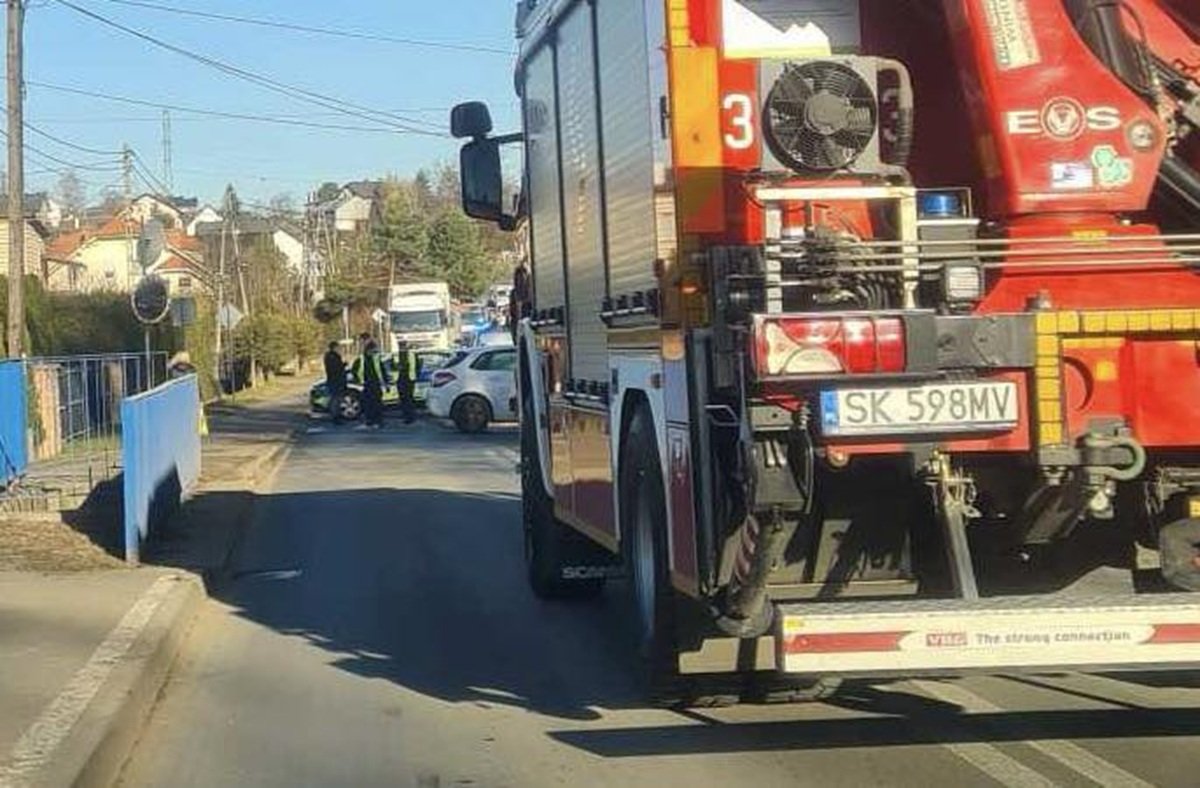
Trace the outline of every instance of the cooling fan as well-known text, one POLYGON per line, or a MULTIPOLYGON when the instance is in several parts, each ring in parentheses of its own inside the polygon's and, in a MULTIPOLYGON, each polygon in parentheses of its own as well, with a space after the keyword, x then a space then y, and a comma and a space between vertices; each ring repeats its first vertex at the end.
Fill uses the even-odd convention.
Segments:
MULTIPOLYGON (((881 153, 881 125, 889 125, 882 118, 879 76, 881 72, 894 72, 900 89, 893 92, 898 96, 900 126, 911 125, 911 91, 906 70, 894 62, 876 58, 859 57, 835 60, 783 61, 763 64, 764 103, 762 112, 763 136, 770 153, 782 168, 804 173, 846 173, 892 175, 902 162, 885 162, 881 153)), ((888 127, 889 134, 904 130, 888 127)), ((770 162, 764 162, 764 169, 771 169, 770 162)))

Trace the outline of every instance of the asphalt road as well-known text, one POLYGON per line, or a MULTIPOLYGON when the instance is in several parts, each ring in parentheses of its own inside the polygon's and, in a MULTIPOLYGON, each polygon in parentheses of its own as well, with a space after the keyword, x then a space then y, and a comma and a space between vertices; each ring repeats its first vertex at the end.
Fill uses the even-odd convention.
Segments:
POLYGON ((750 706, 682 713, 644 708, 627 677, 619 594, 584 603, 544 603, 523 584, 514 432, 505 429, 472 439, 427 421, 376 433, 313 427, 288 459, 239 552, 237 576, 204 611, 122 778, 126 786, 609 786, 890 786, 1199 785, 1200 777, 1200 675, 996 677, 851 686, 830 704, 750 706))

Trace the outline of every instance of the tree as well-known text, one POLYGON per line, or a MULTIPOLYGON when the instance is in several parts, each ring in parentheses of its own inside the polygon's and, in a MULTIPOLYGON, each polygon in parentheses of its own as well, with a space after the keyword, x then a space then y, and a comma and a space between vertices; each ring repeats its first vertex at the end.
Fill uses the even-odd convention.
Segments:
POLYGON ((323 182, 317 190, 316 198, 318 202, 329 202, 337 197, 341 190, 339 184, 332 182, 323 182))
POLYGON ((62 173, 57 183, 56 194, 67 214, 74 216, 80 215, 86 206, 87 200, 86 187, 73 168, 62 173))
POLYGON ((495 280, 497 263, 488 257, 481 243, 477 226, 458 210, 445 210, 437 216, 430 227, 427 257, 430 273, 448 282, 453 293, 460 298, 475 298, 495 280))
POLYGON ((103 190, 100 199, 100 206, 102 211, 105 216, 113 216, 117 214, 124 205, 125 200, 121 193, 111 187, 103 190))
POLYGON ((426 275, 426 253, 429 239, 426 215, 416 183, 408 184, 390 178, 383 183, 380 220, 372 230, 373 249, 379 259, 389 266, 389 282, 393 271, 400 278, 426 275))
POLYGON ((279 193, 270 198, 268 205, 268 212, 271 217, 277 219, 290 219, 295 217, 298 213, 296 201, 293 195, 289 193, 279 193))

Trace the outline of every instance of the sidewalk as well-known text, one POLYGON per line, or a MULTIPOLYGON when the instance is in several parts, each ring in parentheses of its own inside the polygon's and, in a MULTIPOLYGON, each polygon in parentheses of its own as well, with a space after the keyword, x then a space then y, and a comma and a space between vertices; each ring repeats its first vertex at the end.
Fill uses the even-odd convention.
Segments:
POLYGON ((309 377, 282 380, 268 395, 245 405, 220 405, 209 410, 210 436, 204 442, 202 484, 190 502, 149 546, 146 567, 128 569, 55 518, 23 522, 19 529, 0 522, 0 788, 30 785, 107 785, 115 777, 166 675, 179 643, 204 596, 204 583, 217 580, 253 510, 256 485, 268 477, 284 454, 294 431, 303 424, 309 377))

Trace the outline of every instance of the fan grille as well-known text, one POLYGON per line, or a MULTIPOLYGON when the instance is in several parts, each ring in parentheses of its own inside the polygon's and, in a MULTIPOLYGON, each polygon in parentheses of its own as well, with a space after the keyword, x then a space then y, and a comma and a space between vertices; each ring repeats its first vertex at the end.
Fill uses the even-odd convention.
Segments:
POLYGON ((764 112, 764 136, 770 150, 782 162, 793 169, 823 172, 835 171, 849 167, 867 148, 877 132, 878 107, 874 90, 858 72, 840 63, 816 61, 800 64, 788 63, 767 96, 764 112))

